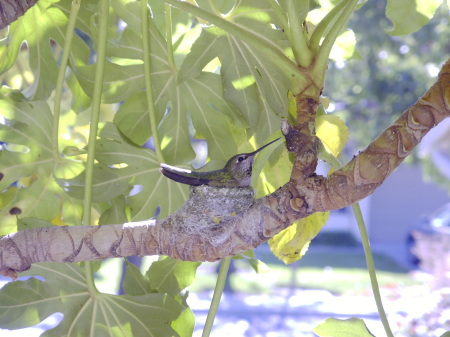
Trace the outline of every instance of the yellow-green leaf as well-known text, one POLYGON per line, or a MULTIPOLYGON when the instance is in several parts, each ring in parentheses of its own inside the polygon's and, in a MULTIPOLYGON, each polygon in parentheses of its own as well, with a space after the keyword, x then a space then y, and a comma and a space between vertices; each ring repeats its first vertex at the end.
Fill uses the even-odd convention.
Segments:
POLYGON ((349 132, 347 127, 343 121, 339 117, 332 115, 327 114, 321 116, 316 119, 316 134, 322 142, 326 149, 332 154, 336 157, 339 157, 348 139, 349 132))
POLYGON ((345 320, 341 320, 334 318, 330 318, 313 329, 314 333, 321 337, 346 337, 350 336, 359 337, 372 337, 374 336, 367 328, 363 320, 354 317, 345 320))
POLYGON ((330 58, 334 60, 341 60, 354 58, 357 59, 362 59, 359 53, 355 47, 356 43, 356 39, 355 34, 352 30, 347 30, 340 35, 337 39, 332 49, 330 54, 330 58))
POLYGON ((412 33, 417 31, 426 24, 427 24, 434 14, 436 10, 442 2, 442 0, 389 0, 386 9, 386 17, 393 22, 393 29, 386 31, 392 35, 402 35, 412 33))
POLYGON ((285 146, 284 142, 278 142, 276 146, 271 147, 259 153, 255 160, 253 167, 252 184, 255 188, 257 198, 262 197, 272 192, 289 181, 291 170, 292 172, 292 164, 285 146))
POLYGON ((288 91, 289 109, 288 107, 289 116, 290 116, 294 119, 295 119, 297 114, 296 109, 296 103, 294 94, 290 91, 288 91))
POLYGON ((287 264, 294 262, 302 258, 308 249, 310 241, 313 239, 325 224, 328 219, 329 212, 324 213, 315 213, 306 218, 299 220, 289 227, 279 233, 269 240, 269 245, 272 253, 282 261, 287 264))

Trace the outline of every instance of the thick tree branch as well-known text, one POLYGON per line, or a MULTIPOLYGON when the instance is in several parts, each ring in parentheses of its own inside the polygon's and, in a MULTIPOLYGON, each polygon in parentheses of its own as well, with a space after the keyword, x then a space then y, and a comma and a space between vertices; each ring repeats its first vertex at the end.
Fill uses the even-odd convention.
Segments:
POLYGON ((0 0, 0 29, 3 29, 16 20, 21 16, 25 14, 25 12, 33 6, 39 0, 0 0))
POLYGON ((450 115, 450 59, 442 68, 436 84, 363 151, 356 156, 346 165, 327 178, 315 175, 311 170, 315 165, 317 154, 314 135, 310 121, 314 115, 318 99, 307 97, 297 97, 298 115, 302 114, 293 127, 284 122, 282 130, 286 137, 288 149, 296 154, 295 165, 289 182, 269 196, 254 201, 252 189, 234 188, 215 188, 207 186, 192 187, 190 199, 179 210, 162 220, 150 220, 131 224, 88 227, 55 227, 26 230, 0 238, 0 272, 15 278, 18 272, 28 269, 32 263, 49 261, 60 262, 72 262, 101 259, 112 257, 138 255, 168 255, 177 259, 196 261, 213 261, 254 248, 294 222, 315 212, 341 208, 349 205, 371 194, 411 152, 431 128, 450 115))
POLYGON ((401 163, 413 150, 430 130, 450 115, 450 60, 446 61, 439 74, 438 81, 413 105, 409 108, 390 126, 364 150, 357 155, 346 165, 326 179, 321 180, 320 184, 316 185, 313 202, 315 211, 324 211, 342 208, 358 201, 371 194, 401 163))

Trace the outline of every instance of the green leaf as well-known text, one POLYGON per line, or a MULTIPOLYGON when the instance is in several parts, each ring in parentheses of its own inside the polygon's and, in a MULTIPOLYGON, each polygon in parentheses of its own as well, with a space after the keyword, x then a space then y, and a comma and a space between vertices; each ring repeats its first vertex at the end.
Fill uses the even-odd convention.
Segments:
POLYGON ((5 124, 0 124, 0 140, 9 144, 20 145, 24 147, 22 151, 15 152, 11 151, 4 151, 2 154, 2 160, 1 164, 3 176, 0 186, 0 190, 3 190, 22 177, 30 175, 36 171, 36 164, 43 167, 43 170, 47 170, 51 171, 53 163, 52 152, 52 143, 50 137, 52 133, 52 114, 48 106, 45 102, 38 101, 30 103, 20 99, 15 92, 8 92, 3 89, 0 93, 0 112, 7 120, 5 124), (16 163, 17 161, 18 166, 11 166, 16 163))
MULTIPOLYGON (((105 165, 97 164, 94 168, 92 191, 92 198, 93 202, 102 202, 111 200, 123 194, 132 187, 129 181, 131 177, 125 180, 118 170, 111 169, 105 165)), ((82 200, 84 199, 85 182, 85 172, 72 179, 58 179, 61 186, 66 186, 67 193, 75 198, 82 200)))
MULTIPOLYGON (((215 74, 198 72, 185 77, 180 76, 169 67, 165 40, 157 29, 154 21, 150 20, 150 27, 151 72, 155 107, 157 115, 158 129, 164 157, 171 164, 185 164, 193 159, 195 155, 191 147, 189 124, 191 120, 196 131, 207 140, 210 158, 224 161, 236 153, 236 147, 231 139, 231 123, 241 123, 239 113, 224 99, 221 77, 215 74)), ((143 68, 142 64, 124 65, 108 63, 105 70, 103 100, 110 103, 124 101, 114 119, 115 123, 124 134, 135 143, 140 145, 145 143, 151 135, 150 131, 146 94, 140 91, 144 86, 143 68)), ((125 30, 121 36, 109 45, 108 52, 111 57, 142 59, 142 43, 140 35, 131 28, 125 30)), ((93 92, 93 65, 74 68, 83 89, 91 96, 93 92)), ((131 20, 139 15, 136 8, 126 8, 125 20, 131 20)), ((114 4, 123 9, 123 4, 119 1, 114 4)))
MULTIPOLYGON (((102 99, 104 103, 117 103, 123 101, 132 94, 144 88, 144 84, 143 65, 135 65, 123 66, 106 61, 103 80, 103 88, 102 99)), ((74 73, 79 81, 81 86, 88 96, 92 97, 94 89, 94 78, 96 66, 95 64, 91 65, 79 66, 74 67, 74 73)))
POLYGON ((160 217, 164 217, 178 209, 187 198, 188 194, 188 186, 179 184, 165 177, 159 172, 160 164, 154 152, 150 150, 138 147, 131 144, 120 134, 114 124, 108 122, 102 130, 100 134, 101 138, 97 140, 96 158, 103 166, 102 172, 110 172, 107 174, 94 174, 98 179, 94 185, 94 190, 100 188, 106 192, 102 194, 107 198, 110 192, 110 200, 116 195, 123 193, 116 193, 119 191, 110 190, 108 186, 116 184, 120 187, 128 185, 128 188, 135 187, 139 187, 139 192, 126 198, 131 211, 131 221, 138 221, 155 217, 156 208, 160 205, 160 217), (109 166, 127 166, 122 168, 112 168, 109 166))
POLYGON ((356 38, 355 34, 353 30, 347 30, 340 35, 336 40, 333 46, 330 54, 330 58, 334 60, 357 59, 363 59, 359 53, 356 49, 356 38))
POLYGON ((72 176, 81 170, 80 164, 74 161, 67 160, 53 156, 53 148, 56 144, 52 143, 51 135, 53 134, 53 116, 47 104, 41 101, 28 102, 19 94, 4 87, 0 91, 0 113, 5 119, 5 123, 0 125, 0 140, 7 143, 3 150, 0 165, 0 171, 2 178, 0 184, 1 195, 7 195, 8 204, 0 212, 2 233, 6 234, 15 230, 16 216, 37 218, 48 221, 52 221, 56 217, 60 219, 65 218, 65 211, 76 212, 80 209, 80 203, 70 198, 56 182, 55 176, 72 176), (18 184, 13 197, 8 189, 14 183, 18 184), (65 208, 66 202, 72 206, 71 210, 65 208))
MULTIPOLYGON (((126 260, 126 267, 127 265, 126 273, 124 278, 123 287, 126 293, 132 295, 142 295, 157 292, 151 287, 151 283, 146 276, 144 276, 136 266, 126 260)), ((182 296, 178 294, 175 298, 184 309, 178 318, 171 323, 172 328, 178 333, 180 337, 191 337, 195 324, 195 317, 192 311, 187 305, 186 300, 188 293, 182 296)), ((165 276, 173 277, 170 274, 165 276)))
POLYGON ((130 140, 139 145, 143 145, 151 135, 150 130, 150 120, 145 92, 138 92, 134 94, 121 105, 114 117, 114 122, 121 132, 126 135, 130 140))
POLYGON ((263 262, 258 259, 255 258, 254 251, 250 250, 245 252, 244 253, 233 256, 233 259, 243 259, 247 261, 257 274, 264 274, 269 272, 270 268, 263 262))
POLYGON ((68 146, 63 149, 63 154, 68 157, 72 156, 76 156, 84 154, 85 154, 88 152, 84 149, 79 149, 78 147, 74 146, 68 146))
MULTIPOLYGON (((179 10, 171 6, 171 16, 172 40, 174 43, 183 39, 189 31, 193 24, 193 17, 188 13, 184 11, 179 10)), ((154 23, 161 35, 165 37, 167 35, 166 28, 166 21, 164 15, 153 15, 153 19, 154 23)), ((165 13, 165 5, 162 1, 158 0, 150 0, 149 3, 153 13, 165 13)), ((180 43, 175 43, 178 45, 180 43)))
POLYGON ((33 218, 27 217, 29 218, 21 218, 17 220, 17 227, 18 231, 21 231, 33 228, 41 228, 50 227, 53 225, 49 222, 44 220, 33 218))
POLYGON ((442 0, 389 0, 386 9, 386 17, 393 22, 393 29, 386 31, 392 35, 403 35, 415 32, 428 23, 433 16, 436 10, 442 2, 442 0))
MULTIPOLYGON (((216 27, 204 28, 200 36, 194 44, 182 65, 179 75, 181 79, 192 78, 201 72, 204 67, 217 56, 221 62, 221 74, 224 82, 225 98, 239 108, 242 116, 236 115, 235 119, 242 120, 251 127, 251 132, 255 132, 258 143, 262 142, 279 128, 279 118, 287 115, 288 102, 287 95, 290 79, 286 78, 276 65, 259 50, 216 27)), ((278 48, 287 48, 285 37, 281 31, 272 29, 268 22, 277 21, 271 17, 272 11, 265 1, 242 1, 227 18, 240 24, 246 29, 264 37, 269 40, 278 48)))
POLYGON ((223 97, 223 90, 220 76, 212 73, 203 73, 197 77, 187 80, 180 85, 179 91, 184 93, 181 97, 183 107, 185 111, 190 113, 194 128, 206 139, 208 146, 208 154, 211 159, 219 159, 226 160, 237 153, 237 148, 231 137, 231 117, 234 113, 232 109, 223 97))
POLYGON ((30 270, 20 275, 42 276, 46 281, 39 280, 33 277, 25 281, 18 281, 7 284, 0 292, 0 328, 16 329, 35 325, 53 313, 60 312, 65 316, 58 326, 45 332, 43 336, 63 336, 69 334, 75 336, 102 336, 106 335, 123 336, 170 336, 176 334, 168 323, 178 317, 182 308, 173 298, 165 294, 148 294, 140 296, 134 296, 126 295, 120 296, 98 293, 91 297, 87 288, 84 270, 75 264, 49 263, 34 264, 30 270))
POLYGON ((152 288, 149 281, 141 272, 138 267, 131 263, 126 259, 126 272, 124 277, 123 286, 125 293, 135 296, 143 295, 156 292, 152 288))
MULTIPOLYGON (((307 17, 308 12, 315 8, 321 6, 314 0, 310 0, 308 1, 294 2, 295 11, 301 22, 305 21, 306 15, 307 17)), ((279 0, 278 2, 285 12, 287 13, 288 9, 288 7, 286 3, 288 1, 284 0, 279 0)), ((285 27, 286 30, 289 27, 285 27)))
POLYGON ((277 234, 268 241, 272 253, 282 261, 287 264, 291 263, 300 259, 304 256, 309 246, 310 241, 315 237, 328 220, 329 212, 323 213, 318 212, 296 222, 294 224, 277 234))
POLYGON ((194 281, 197 268, 201 263, 199 262, 193 262, 176 260, 169 257, 163 257, 160 261, 153 262, 146 274, 150 282, 152 288, 158 290, 158 292, 162 292, 174 295, 179 293, 194 281))
POLYGON ((35 278, 31 278, 25 281, 21 281, 11 282, 5 285, 0 291, 0 299, 2 304, 0 308, 0 326, 5 329, 18 329, 28 327, 37 324, 42 320, 54 313, 63 310, 63 306, 60 300, 51 300, 51 291, 45 283, 35 278))
MULTIPOLYGON (((271 146, 271 149, 266 149, 257 155, 253 166, 252 183, 256 190, 257 199, 271 193, 289 181, 293 165, 290 160, 284 142, 280 142, 277 146, 271 146)), ((279 130, 275 135, 277 136, 281 136, 279 130)), ((273 135, 270 139, 275 138, 273 135)))
POLYGON ((180 316, 171 324, 172 328, 178 333, 180 337, 191 337, 193 334, 194 329, 195 325, 195 316, 191 309, 189 308, 185 308, 182 312, 180 316))
MULTIPOLYGON (((103 89, 102 98, 105 103, 115 103, 122 102, 132 94, 144 89, 145 85, 144 80, 144 68, 142 63, 127 65, 122 65, 110 62, 105 63, 105 72, 103 80, 103 89)), ((152 84, 155 100, 155 104, 158 108, 159 118, 163 117, 167 104, 167 100, 164 96, 167 84, 172 80, 174 75, 169 66, 165 41, 154 25, 152 20, 150 20, 150 52, 152 84)), ((135 32, 126 28, 120 38, 113 40, 108 46, 107 53, 108 57, 142 60, 143 56, 142 41, 142 37, 135 32)), ((86 94, 92 98, 94 85, 95 64, 91 65, 74 67, 74 72, 86 94)), ((135 13, 139 16, 139 12, 135 13)), ((141 22, 139 18, 137 22, 141 22)))
POLYGON ((191 47, 190 51, 182 64, 179 74, 180 81, 198 76, 203 70, 208 63, 218 56, 218 44, 221 44, 220 39, 228 35, 221 29, 212 25, 212 27, 204 28, 198 38, 191 47))
POLYGON ((111 5, 117 15, 126 23, 128 27, 140 33, 141 28, 140 11, 140 4, 137 2, 125 0, 111 0, 111 5))
MULTIPOLYGON (((52 5, 56 0, 41 0, 31 8, 21 17, 16 21, 11 24, 9 37, 10 43, 0 47, 0 74, 2 74, 14 65, 21 46, 23 41, 27 42, 29 57, 29 63, 34 79, 30 87, 23 92, 28 98, 36 100, 41 99, 47 99, 50 95, 55 86, 58 69, 54 54, 50 41, 55 41, 60 47, 64 46, 65 40, 65 32, 68 21, 67 16, 67 11, 52 5)), ((86 64, 89 56, 89 49, 80 37, 75 34, 72 44, 70 58, 71 64, 86 64)), ((82 15, 88 16, 85 10, 82 15)), ((81 26, 78 21, 77 26, 81 26)))
POLYGON ((125 208, 125 199, 123 195, 121 195, 114 199, 110 203, 112 206, 102 213, 99 220, 99 225, 110 224, 122 224, 128 222, 128 220, 125 208))
POLYGON ((91 98, 85 93, 80 84, 78 80, 72 70, 66 79, 66 83, 72 93, 71 107, 74 112, 78 113, 85 110, 89 108, 91 104, 91 98))
POLYGON ((363 320, 356 318, 352 318, 345 320, 341 320, 333 318, 329 318, 323 323, 319 325, 313 329, 314 333, 321 337, 373 337, 374 335, 370 333, 365 324, 363 320))
POLYGON ((450 337, 450 331, 445 332, 442 336, 441 334, 441 337, 450 337))

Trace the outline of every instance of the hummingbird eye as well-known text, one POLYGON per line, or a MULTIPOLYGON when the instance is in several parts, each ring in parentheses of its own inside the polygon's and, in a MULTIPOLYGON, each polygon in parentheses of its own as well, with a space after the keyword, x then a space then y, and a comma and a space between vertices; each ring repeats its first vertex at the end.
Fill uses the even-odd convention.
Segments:
POLYGON ((241 156, 239 157, 238 157, 237 161, 240 162, 244 161, 246 157, 245 156, 241 156))

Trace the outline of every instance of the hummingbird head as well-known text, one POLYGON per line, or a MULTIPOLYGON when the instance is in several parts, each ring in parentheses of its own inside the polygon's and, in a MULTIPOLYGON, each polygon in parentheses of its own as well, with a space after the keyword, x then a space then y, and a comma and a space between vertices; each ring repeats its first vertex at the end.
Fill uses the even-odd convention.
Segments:
POLYGON ((250 153, 238 154, 234 156, 227 162, 225 166, 226 170, 230 172, 234 179, 239 182, 239 187, 245 187, 250 185, 252 172, 252 167, 254 160, 256 154, 263 149, 276 141, 280 138, 278 138, 273 141, 267 144, 253 152, 250 153))

